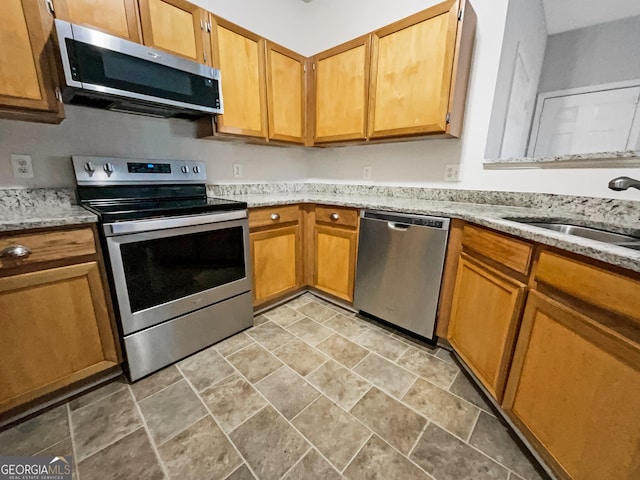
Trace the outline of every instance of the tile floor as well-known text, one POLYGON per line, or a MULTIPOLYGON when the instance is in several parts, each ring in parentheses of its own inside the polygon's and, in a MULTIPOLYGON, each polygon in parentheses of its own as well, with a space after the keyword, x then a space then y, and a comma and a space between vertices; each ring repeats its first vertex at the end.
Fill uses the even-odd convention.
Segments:
POLYGON ((416 479, 457 480, 472 479, 537 480, 542 478, 447 351, 429 346, 379 324, 363 319, 308 293, 255 318, 255 326, 130 386, 120 379, 0 433, 0 454, 10 455, 72 455, 77 463, 75 478, 84 479, 301 479, 416 479))

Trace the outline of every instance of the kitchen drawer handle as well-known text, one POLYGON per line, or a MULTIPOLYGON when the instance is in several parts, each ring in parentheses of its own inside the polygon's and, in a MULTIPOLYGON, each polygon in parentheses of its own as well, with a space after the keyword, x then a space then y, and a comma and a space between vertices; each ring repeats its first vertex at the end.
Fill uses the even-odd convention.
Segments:
POLYGON ((28 257, 32 253, 30 249, 24 246, 20 245, 13 245, 3 249, 0 253, 0 258, 21 258, 28 257))
POLYGON ((335 213, 331 213, 330 218, 330 219, 334 221, 338 221, 340 219, 340 215, 339 214, 334 212, 335 213))
POLYGON ((276 221, 280 219, 280 215, 277 213, 272 213, 270 217, 272 219, 270 220, 276 221))

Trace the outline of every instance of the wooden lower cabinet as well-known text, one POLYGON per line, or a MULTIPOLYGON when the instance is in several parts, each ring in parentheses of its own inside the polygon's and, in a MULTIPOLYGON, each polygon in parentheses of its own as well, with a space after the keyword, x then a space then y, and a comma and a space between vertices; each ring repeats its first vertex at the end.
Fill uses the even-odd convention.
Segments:
POLYGON ((356 263, 357 243, 357 230, 342 228, 333 226, 316 224, 314 228, 315 258, 314 287, 349 302, 353 302, 354 283, 356 263))
POLYGON ((595 320, 596 313, 568 306, 536 291, 531 291, 528 298, 503 405, 509 415, 561 478, 581 480, 624 479, 638 479, 640 475, 640 345, 624 337, 595 320))
POLYGON ((449 328, 449 341, 457 352, 495 398, 500 401, 503 393, 524 298, 526 285, 482 263, 463 253, 459 261, 449 328))
POLYGON ((302 285, 302 266, 299 225, 292 226, 277 228, 251 233, 250 238, 252 261, 254 307, 268 301, 296 290, 302 285))
POLYGON ((105 292, 98 262, 87 262, 4 277, 0 278, 0 362, 4 366, 0 371, 0 413, 119 364, 105 292))

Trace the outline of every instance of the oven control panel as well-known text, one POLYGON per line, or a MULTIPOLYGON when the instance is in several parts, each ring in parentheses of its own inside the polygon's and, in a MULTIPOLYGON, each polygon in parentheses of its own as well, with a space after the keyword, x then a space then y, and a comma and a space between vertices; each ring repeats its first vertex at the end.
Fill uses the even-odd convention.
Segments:
POLYGON ((200 184, 207 182, 205 162, 199 161, 177 160, 155 160, 100 157, 73 156, 72 161, 77 184, 88 186, 147 184, 200 184))

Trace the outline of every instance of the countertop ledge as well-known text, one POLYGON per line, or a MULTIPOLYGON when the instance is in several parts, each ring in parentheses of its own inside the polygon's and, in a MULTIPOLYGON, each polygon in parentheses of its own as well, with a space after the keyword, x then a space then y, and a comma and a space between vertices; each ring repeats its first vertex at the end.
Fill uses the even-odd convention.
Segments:
POLYGON ((58 206, 42 207, 43 206, 26 207, 22 207, 10 210, 0 211, 0 232, 5 232, 80 224, 97 223, 97 216, 80 206, 76 205, 62 205, 58 206))
POLYGON ((640 273, 640 251, 634 250, 528 225, 505 219, 512 218, 547 221, 560 221, 640 236, 640 230, 634 225, 607 224, 595 222, 586 217, 559 210, 544 210, 527 208, 456 202, 449 202, 403 198, 331 195, 304 193, 286 193, 288 194, 248 195, 219 195, 223 198, 247 202, 250 207, 274 206, 301 203, 314 203, 372 209, 456 218, 542 244, 554 247, 640 273))

